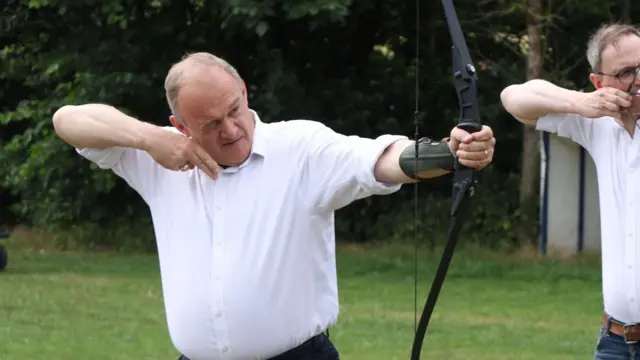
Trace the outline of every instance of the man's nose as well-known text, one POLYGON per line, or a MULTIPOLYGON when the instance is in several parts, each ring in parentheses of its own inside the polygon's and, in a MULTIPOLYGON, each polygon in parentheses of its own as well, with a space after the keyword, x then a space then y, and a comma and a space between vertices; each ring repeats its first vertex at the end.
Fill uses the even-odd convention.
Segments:
POLYGON ((638 72, 635 77, 633 83, 633 88, 636 90, 640 89, 640 75, 638 72))
POLYGON ((631 94, 637 93, 640 88, 640 65, 635 71, 635 75, 634 79, 630 85, 629 88, 629 92, 633 93, 631 94))
POLYGON ((235 139, 237 131, 237 127, 231 120, 227 118, 221 124, 220 132, 220 136, 225 139, 229 139, 231 140, 235 139))

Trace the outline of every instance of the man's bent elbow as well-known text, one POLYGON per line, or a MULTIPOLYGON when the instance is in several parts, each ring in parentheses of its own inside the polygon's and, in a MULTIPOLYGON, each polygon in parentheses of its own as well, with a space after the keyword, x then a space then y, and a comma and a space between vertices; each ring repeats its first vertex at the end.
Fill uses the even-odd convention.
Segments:
POLYGON ((500 97, 502 104, 506 111, 515 116, 516 116, 518 112, 520 107, 518 103, 518 98, 522 98, 517 93, 522 91, 520 83, 514 85, 510 85, 503 89, 501 93, 500 92, 500 97))
POLYGON ((64 105, 54 112, 52 118, 54 126, 58 126, 63 119, 68 116, 70 112, 74 107, 74 105, 64 105))
POLYGON ((52 124, 55 132, 60 136, 64 135, 64 130, 70 118, 74 116, 74 112, 77 106, 71 105, 64 105, 55 112, 52 117, 52 124))
POLYGON ((522 84, 516 84, 505 87, 500 93, 500 97, 502 104, 506 111, 512 115, 515 119, 528 126, 536 126, 537 118, 531 118, 530 114, 526 113, 523 108, 526 105, 521 103, 521 99, 526 98, 527 94, 521 93, 525 91, 522 84))
POLYGON ((82 111, 82 107, 77 105, 64 105, 55 112, 52 117, 52 124, 55 132, 59 138, 74 147, 83 147, 82 143, 84 139, 83 133, 79 127, 79 118, 83 116, 82 111))

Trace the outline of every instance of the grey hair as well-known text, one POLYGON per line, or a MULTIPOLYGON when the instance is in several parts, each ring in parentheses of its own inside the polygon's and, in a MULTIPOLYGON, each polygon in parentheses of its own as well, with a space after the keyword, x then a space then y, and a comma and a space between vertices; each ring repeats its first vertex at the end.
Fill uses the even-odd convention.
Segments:
POLYGON ((610 24, 601 25, 595 33, 593 33, 589 40, 586 54, 589 64, 593 72, 601 71, 602 53, 605 48, 610 45, 616 46, 618 41, 622 36, 631 34, 640 37, 640 31, 635 27, 631 25, 618 23, 610 24))
POLYGON ((202 67, 215 66, 222 68, 237 80, 242 87, 242 80, 238 72, 233 66, 223 59, 207 52, 198 52, 185 55, 179 62, 173 65, 166 76, 164 85, 167 101, 172 113, 181 124, 186 125, 179 114, 178 97, 179 92, 184 84, 185 73, 189 65, 198 65, 202 67))

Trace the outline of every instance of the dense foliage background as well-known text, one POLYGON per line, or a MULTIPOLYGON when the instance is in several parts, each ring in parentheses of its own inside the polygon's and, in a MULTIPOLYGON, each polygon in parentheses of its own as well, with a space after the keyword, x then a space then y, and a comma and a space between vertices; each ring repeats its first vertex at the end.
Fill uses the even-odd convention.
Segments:
MULTIPOLYGON (((60 245, 75 244, 123 249, 154 250, 148 209, 137 194, 111 172, 100 171, 58 139, 52 131, 51 116, 60 105, 93 102, 109 103, 143 120, 167 126, 169 111, 163 94, 163 81, 169 66, 187 52, 208 51, 225 58, 237 67, 251 91, 251 105, 266 122, 295 118, 319 120, 342 133, 371 137, 390 132, 414 137, 413 116, 415 105, 415 72, 419 69, 420 134, 437 138, 445 137, 457 121, 458 105, 451 79, 451 41, 440 1, 420 2, 419 61, 416 65, 416 0, 216 0, 6 0, 0 14, 0 191, 0 223, 9 228, 19 224, 34 228, 54 228, 60 245)), ((604 0, 529 1, 521 0, 460 0, 454 2, 473 58, 479 71, 479 92, 483 122, 493 127, 498 141, 495 163, 484 172, 472 219, 468 219, 470 239, 490 246, 536 241, 535 206, 527 211, 519 196, 522 181, 537 186, 537 177, 521 180, 523 127, 503 110, 498 96, 505 85, 526 80, 531 51, 529 39, 532 29, 540 33, 540 76, 568 87, 591 91, 584 47, 590 33, 603 22, 628 20, 640 12, 640 2, 604 0)), ((413 232, 413 186, 407 186, 399 194, 362 200, 338 212, 338 236, 342 241, 395 240, 411 239, 413 232)), ((420 185, 420 230, 424 242, 440 241, 444 233, 450 201, 451 180, 448 176, 420 185)), ((535 150, 523 158, 538 166, 535 150)))

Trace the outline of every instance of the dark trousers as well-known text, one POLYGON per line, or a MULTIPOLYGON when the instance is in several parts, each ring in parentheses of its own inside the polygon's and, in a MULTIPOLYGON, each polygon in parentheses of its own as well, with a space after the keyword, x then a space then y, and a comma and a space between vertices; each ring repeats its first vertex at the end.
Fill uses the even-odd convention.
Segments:
MULTIPOLYGON (((339 360, 339 356, 338 352, 326 334, 322 333, 312 338, 299 346, 284 353, 271 358, 268 360, 339 360)), ((177 360, 189 360, 186 356, 182 356, 177 360)))

